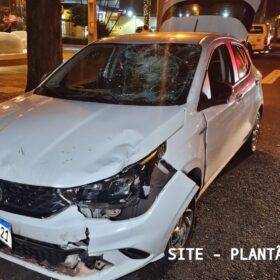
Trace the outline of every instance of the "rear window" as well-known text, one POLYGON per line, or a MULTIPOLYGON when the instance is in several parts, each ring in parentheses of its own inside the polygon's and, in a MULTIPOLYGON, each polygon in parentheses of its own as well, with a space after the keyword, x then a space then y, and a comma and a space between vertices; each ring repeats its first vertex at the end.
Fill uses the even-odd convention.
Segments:
POLYGON ((260 34, 264 33, 263 27, 261 26, 253 26, 250 30, 250 34, 260 34))

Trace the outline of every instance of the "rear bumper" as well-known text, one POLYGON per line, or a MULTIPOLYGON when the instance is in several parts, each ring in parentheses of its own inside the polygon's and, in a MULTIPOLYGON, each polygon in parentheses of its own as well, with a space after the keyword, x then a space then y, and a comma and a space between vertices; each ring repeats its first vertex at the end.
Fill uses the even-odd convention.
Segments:
MULTIPOLYGON (((42 264, 32 257, 26 256, 11 252, 6 248, 0 248, 0 257, 56 279, 71 279, 74 277, 81 279, 100 279, 104 280, 115 279, 134 271, 142 267, 151 262, 163 257, 165 248, 171 233, 177 221, 193 198, 198 189, 197 185, 184 174, 181 172, 177 172, 166 185, 150 209, 144 214, 136 218, 120 221, 112 221, 105 219, 87 219, 79 212, 75 206, 72 206, 55 216, 45 219, 30 218, 1 211, 0 212, 0 217, 9 222, 12 226, 13 234, 41 242, 45 242, 55 245, 64 250, 77 249, 84 249, 88 257, 100 257, 105 261, 106 265, 100 270, 87 268, 81 258, 74 269, 65 269, 63 263, 57 267, 43 261, 42 264), (132 248, 140 250, 147 253, 147 257, 140 259, 134 259, 123 254, 120 250, 127 248, 132 248)), ((77 256, 81 252, 76 252, 77 256)))

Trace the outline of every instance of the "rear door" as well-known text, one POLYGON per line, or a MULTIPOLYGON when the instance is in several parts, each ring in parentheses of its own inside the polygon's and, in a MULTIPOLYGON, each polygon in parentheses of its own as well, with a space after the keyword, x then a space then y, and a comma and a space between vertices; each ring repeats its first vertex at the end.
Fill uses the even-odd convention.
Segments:
POLYGON ((237 102, 239 106, 239 112, 237 116, 239 125, 239 131, 241 139, 245 140, 251 132, 256 118, 256 114, 258 109, 255 105, 256 95, 258 91, 261 81, 257 78, 252 70, 252 63, 250 59, 247 51, 242 44, 236 42, 232 42, 231 45, 233 57, 233 65, 235 69, 235 82, 234 86, 235 102, 237 102))

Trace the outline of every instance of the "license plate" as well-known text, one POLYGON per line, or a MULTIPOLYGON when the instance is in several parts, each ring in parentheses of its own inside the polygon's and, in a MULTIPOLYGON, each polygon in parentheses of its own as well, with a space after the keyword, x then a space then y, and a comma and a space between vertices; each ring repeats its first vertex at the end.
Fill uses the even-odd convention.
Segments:
POLYGON ((11 225, 7 222, 1 219, 0 220, 0 241, 7 245, 8 247, 12 248, 12 240, 11 225))

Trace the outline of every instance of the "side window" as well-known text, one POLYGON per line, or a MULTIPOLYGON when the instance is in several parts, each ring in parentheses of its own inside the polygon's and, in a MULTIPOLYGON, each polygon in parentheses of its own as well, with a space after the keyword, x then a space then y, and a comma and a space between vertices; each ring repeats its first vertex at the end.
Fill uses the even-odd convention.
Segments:
POLYGON ((250 67, 250 62, 243 47, 239 45, 235 44, 233 44, 232 47, 235 58, 236 63, 238 72, 239 80, 246 76, 249 71, 250 67))
POLYGON ((215 49, 210 60, 203 87, 198 107, 199 111, 216 105, 225 104, 232 92, 232 86, 234 83, 234 79, 233 68, 231 58, 228 49, 226 45, 221 45, 215 49))

